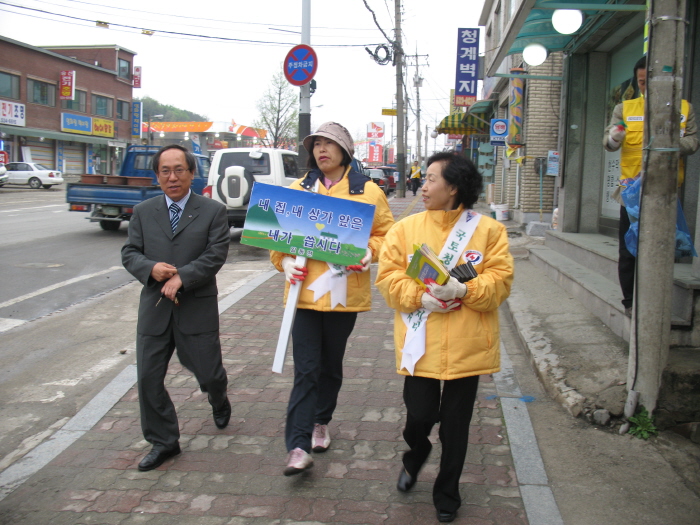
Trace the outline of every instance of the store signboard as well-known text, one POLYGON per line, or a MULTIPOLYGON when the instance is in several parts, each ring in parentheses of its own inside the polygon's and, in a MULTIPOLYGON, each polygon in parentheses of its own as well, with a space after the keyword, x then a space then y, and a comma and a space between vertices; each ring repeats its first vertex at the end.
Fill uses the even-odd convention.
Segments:
POLYGON ((24 104, 2 100, 0 100, 0 123, 17 126, 26 126, 25 117, 26 119, 26 110, 24 104))
POLYGON ((92 135, 93 125, 92 118, 86 116, 68 113, 61 113, 61 131, 86 135, 92 135))

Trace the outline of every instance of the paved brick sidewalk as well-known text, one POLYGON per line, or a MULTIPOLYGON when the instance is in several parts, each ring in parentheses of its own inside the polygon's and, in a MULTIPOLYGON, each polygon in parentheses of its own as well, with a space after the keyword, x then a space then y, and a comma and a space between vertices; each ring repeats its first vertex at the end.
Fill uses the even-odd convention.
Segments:
MULTIPOLYGON (((231 423, 224 431, 215 428, 205 394, 200 393, 192 375, 173 360, 166 382, 177 409, 181 427, 183 453, 156 470, 142 474, 135 467, 150 446, 141 438, 136 391, 133 387, 98 424, 0 503, 0 524, 157 524, 200 525, 293 523, 410 524, 437 523, 430 490, 436 474, 440 445, 434 432, 436 446, 412 493, 398 494, 395 486, 405 445, 401 435, 405 414, 402 401, 402 378, 395 373, 392 333, 393 314, 373 288, 373 311, 360 314, 348 346, 345 362, 345 378, 334 419, 329 426, 334 440, 328 453, 314 455, 315 464, 312 470, 294 477, 285 477, 284 417, 292 380, 292 364, 289 358, 282 376, 270 371, 282 314, 283 275, 275 275, 221 315, 221 333, 225 363, 230 379, 229 395, 234 409, 231 423)), ((527 524, 494 381, 488 376, 482 378, 462 483, 463 506, 455 523, 486 525, 527 524)), ((412 197, 390 201, 396 217, 413 206, 412 212, 423 210, 422 203, 412 197)))

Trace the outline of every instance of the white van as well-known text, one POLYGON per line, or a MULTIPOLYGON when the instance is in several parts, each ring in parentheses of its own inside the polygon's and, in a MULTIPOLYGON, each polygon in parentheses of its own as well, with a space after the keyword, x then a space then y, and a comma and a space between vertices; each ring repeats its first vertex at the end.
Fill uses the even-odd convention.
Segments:
POLYGON ((266 148, 230 148, 216 151, 212 159, 207 185, 202 194, 226 205, 228 218, 229 226, 243 227, 253 183, 258 182, 280 186, 288 186, 295 180, 301 176, 297 166, 297 153, 289 150, 266 148))

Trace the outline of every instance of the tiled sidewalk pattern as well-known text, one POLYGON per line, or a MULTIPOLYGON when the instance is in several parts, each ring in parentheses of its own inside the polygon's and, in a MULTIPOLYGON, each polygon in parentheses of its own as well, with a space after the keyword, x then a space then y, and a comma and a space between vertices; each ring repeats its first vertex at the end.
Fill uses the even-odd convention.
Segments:
MULTIPOLYGON (((139 472, 135 467, 150 446, 142 439, 135 387, 112 408, 99 424, 0 503, 0 523, 13 524, 194 524, 203 525, 292 523, 403 524, 437 523, 431 494, 440 449, 435 430, 432 434, 437 445, 412 492, 401 495, 395 488, 405 444, 401 435, 405 414, 402 401, 402 378, 396 374, 392 337, 393 314, 373 287, 373 311, 360 314, 346 352, 344 384, 330 429, 334 440, 328 452, 314 455, 315 465, 310 471, 290 478, 281 475, 285 464, 284 425, 286 405, 292 382, 292 363, 289 355, 282 376, 270 371, 282 314, 283 275, 271 278, 221 316, 221 333, 225 366, 230 378, 229 395, 234 410, 230 425, 222 431, 215 428, 205 394, 200 393, 193 376, 173 359, 167 380, 168 389, 176 405, 181 428, 183 453, 152 472, 139 472)), ((462 479, 463 506, 455 523, 478 525, 527 524, 493 379, 486 375, 482 380, 469 438, 470 445, 462 479)), ((422 204, 411 198, 391 200, 396 217, 414 203, 413 212, 422 210, 422 204)))

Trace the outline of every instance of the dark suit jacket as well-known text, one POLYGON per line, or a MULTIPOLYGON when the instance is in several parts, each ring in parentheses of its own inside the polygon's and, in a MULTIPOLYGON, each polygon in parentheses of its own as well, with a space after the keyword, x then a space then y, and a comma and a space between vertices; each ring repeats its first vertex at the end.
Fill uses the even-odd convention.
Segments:
POLYGON ((225 206, 213 200, 191 193, 174 235, 171 228, 170 217, 164 194, 136 205, 129 224, 127 241, 122 250, 122 261, 125 268, 144 285, 140 299, 137 332, 146 335, 161 335, 166 329, 173 313, 175 322, 183 333, 194 334, 217 330, 219 326, 216 275, 226 260, 230 238, 225 206), (178 305, 164 297, 157 306, 163 284, 151 278, 151 271, 157 262, 165 262, 177 267, 183 285, 178 305))

